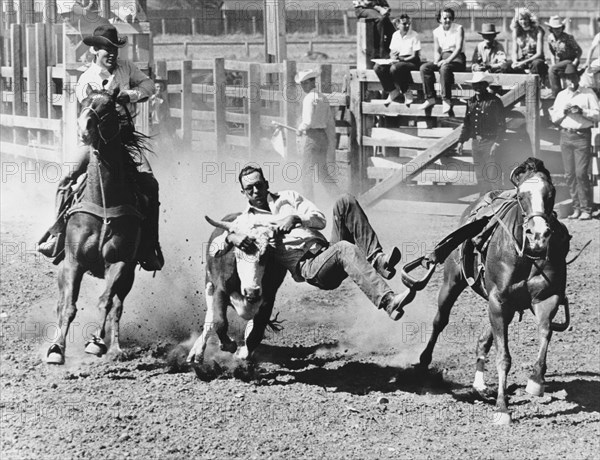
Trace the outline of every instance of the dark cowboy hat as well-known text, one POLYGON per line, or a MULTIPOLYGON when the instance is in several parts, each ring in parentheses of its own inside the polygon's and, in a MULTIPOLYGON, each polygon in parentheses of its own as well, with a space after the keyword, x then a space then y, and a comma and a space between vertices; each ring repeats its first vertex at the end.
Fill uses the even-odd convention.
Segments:
POLYGON ((581 75, 585 70, 586 69, 578 70, 576 66, 570 63, 568 64, 567 64, 564 71, 562 75, 565 77, 573 76, 576 75, 581 76, 581 75))
POLYGON ((99 25, 94 31, 92 36, 88 36, 83 39, 83 41, 86 45, 99 47, 104 46, 113 46, 119 48, 121 48, 125 46, 127 42, 127 37, 118 37, 117 30, 112 24, 99 25))
POLYGON ((496 29, 495 24, 491 23, 483 23, 482 26, 481 31, 478 31, 479 34, 484 35, 489 35, 493 34, 496 35, 500 33, 496 31, 496 29))

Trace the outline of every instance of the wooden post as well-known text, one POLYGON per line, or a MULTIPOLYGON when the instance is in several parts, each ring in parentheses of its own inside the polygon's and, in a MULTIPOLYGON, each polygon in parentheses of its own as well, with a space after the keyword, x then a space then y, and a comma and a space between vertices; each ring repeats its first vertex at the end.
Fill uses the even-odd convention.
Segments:
POLYGON ((33 24, 35 21, 35 11, 34 7, 35 3, 35 0, 19 0, 18 21, 19 24, 33 24))
MULTIPOLYGON (((155 72, 154 77, 166 80, 168 80, 168 77, 167 64, 165 60, 160 60, 155 62, 155 72)), ((168 86, 168 81, 167 84, 168 86)), ((167 89, 166 87, 165 90, 167 89)))
POLYGON ((365 187, 367 160, 362 144, 363 128, 363 116, 362 112, 363 86, 356 74, 351 73, 350 80, 350 102, 351 124, 351 148, 357 160, 357 168, 358 184, 355 185, 358 192, 362 192, 365 187))
POLYGON ((344 34, 345 36, 349 36, 349 22, 348 13, 349 12, 345 11, 343 13, 343 18, 344 34))
POLYGON ((538 157, 540 145, 539 128, 540 95, 539 84, 540 84, 538 75, 530 75, 526 83, 526 130, 530 138, 532 153, 533 157, 538 157))
POLYGON ((224 33, 225 35, 229 34, 228 18, 224 11, 222 14, 222 16, 224 29, 224 33))
POLYGON ((55 89, 56 91, 55 85, 52 78, 52 73, 53 71, 50 65, 46 68, 47 72, 47 110, 48 118, 53 119, 57 118, 58 111, 56 109, 54 105, 54 99, 56 96, 55 89))
POLYGON ((110 19, 111 13, 111 4, 110 0, 100 0, 100 16, 106 19, 110 19))
POLYGON ((315 35, 320 35, 320 31, 319 14, 319 8, 315 9, 314 14, 315 35))
POLYGON ((248 41, 246 41, 244 42, 245 54, 247 57, 250 56, 250 46, 248 41))
POLYGON ((4 10, 2 14, 3 19, 4 23, 2 27, 8 30, 10 27, 10 25, 17 22, 17 12, 15 9, 14 0, 6 0, 2 3, 4 3, 4 10))
POLYGON ((166 20, 167 19, 163 18, 161 20, 161 33, 162 35, 166 35, 166 20))
POLYGON ((181 97, 181 120, 182 140, 185 146, 191 147, 192 143, 192 60, 182 60, 181 77, 182 92, 181 97))
MULTIPOLYGON (((296 61, 284 61, 283 76, 282 80, 284 81, 282 96, 283 96, 283 115, 284 123, 288 126, 296 127, 297 123, 296 116, 300 93, 300 89, 295 83, 294 78, 296 74, 296 61)), ((285 134, 287 139, 286 148, 286 158, 288 159, 297 157, 296 139, 296 135, 293 131, 287 130, 285 134)))
POLYGON ((43 21, 44 23, 53 24, 57 24, 57 7, 56 0, 44 0, 43 21))
POLYGON ((75 90, 78 78, 78 71, 66 70, 63 81, 63 96, 62 119, 62 139, 63 161, 70 161, 74 159, 74 154, 76 149, 77 129, 78 106, 78 102, 75 94, 75 90))
POLYGON ((260 122, 261 110, 261 71, 259 63, 253 63, 249 65, 248 80, 248 85, 247 89, 249 122, 248 130, 250 143, 250 156, 254 156, 254 150, 259 147, 261 135, 261 126, 260 122))
POLYGON ((502 19, 502 30, 501 28, 502 33, 507 33, 508 29, 508 18, 505 16, 503 16, 502 19))
POLYGON ((257 35, 257 20, 255 16, 252 16, 251 20, 252 24, 252 33, 253 35, 257 35))
POLYGON ((39 23, 27 26, 26 32, 27 54, 27 115, 31 117, 47 117, 47 109, 46 102, 47 98, 46 65, 46 53, 44 28, 43 24, 39 23))
POLYGON ((321 64, 320 66, 319 91, 323 93, 330 93, 332 92, 331 88, 332 66, 331 64, 321 64))
POLYGON ((275 62, 280 63, 287 59, 286 28, 284 0, 264 0, 264 26, 265 48, 265 58, 266 62, 275 62))
POLYGON ((217 155, 225 154, 226 144, 227 127, 226 124, 226 83, 225 62, 225 58, 216 58, 214 61, 213 80, 214 88, 214 101, 215 123, 216 147, 217 155))
POLYGON ((11 63, 13 71, 13 85, 12 89, 13 95, 13 102, 12 111, 13 115, 25 115, 25 110, 23 96, 25 88, 23 86, 24 82, 23 71, 25 64, 22 59, 22 47, 21 34, 22 26, 19 24, 11 24, 10 29, 11 40, 12 46, 10 51, 11 53, 11 63))
POLYGON ((357 23, 357 70, 371 69, 373 66, 371 59, 373 59, 375 54, 374 41, 373 39, 374 35, 374 21, 361 18, 357 23))
POLYGON ((470 11, 470 30, 472 33, 475 32, 476 28, 475 17, 475 11, 473 7, 469 7, 470 11))
POLYGON ((195 36, 196 34, 196 21, 194 17, 191 17, 190 20, 191 28, 191 32, 192 36, 195 36))

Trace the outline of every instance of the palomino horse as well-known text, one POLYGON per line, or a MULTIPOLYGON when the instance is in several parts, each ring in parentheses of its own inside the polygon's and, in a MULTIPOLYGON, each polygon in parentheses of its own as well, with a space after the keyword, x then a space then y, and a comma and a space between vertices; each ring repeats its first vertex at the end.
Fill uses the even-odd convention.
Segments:
MULTIPOLYGON (((565 305, 568 318, 567 300, 565 294, 567 269, 566 256, 569 250, 569 234, 565 227, 556 218, 553 212, 555 190, 548 172, 541 161, 531 158, 513 170, 511 178, 516 187, 516 202, 507 212, 491 235, 484 264, 484 293, 477 292, 484 297, 487 292, 491 327, 482 334, 477 345, 477 367, 474 388, 481 391, 486 389, 483 377, 484 364, 491 345, 495 343, 497 353, 498 391, 494 419, 497 424, 506 424, 511 422, 506 396, 507 376, 511 366, 511 358, 508 347, 508 327, 515 313, 530 309, 536 317, 540 343, 538 356, 526 389, 532 395, 542 395, 543 391, 547 352, 553 330, 562 330, 567 326, 551 323, 561 304, 565 305)), ((438 337, 448 323, 451 310, 458 297, 468 284, 461 263, 460 251, 456 249, 445 261, 443 282, 438 295, 438 311, 434 320, 432 335, 420 358, 420 367, 427 368, 432 360, 432 354, 438 337)), ((461 225, 474 207, 476 203, 463 213, 461 225)))
MULTIPOLYGON (((125 136, 120 128, 124 125, 115 103, 115 95, 104 91, 90 91, 82 104, 82 109, 78 119, 79 138, 90 148, 86 184, 80 203, 70 208, 65 237, 65 257, 59 268, 58 280, 59 296, 57 307, 59 335, 47 351, 47 363, 63 365, 65 357, 65 344, 69 327, 76 314, 76 305, 83 275, 87 272, 106 281, 106 288, 100 297, 98 307, 101 313, 100 326, 86 345, 85 352, 99 356, 108 352, 104 340, 108 316, 112 312, 110 355, 115 357, 121 353, 119 342, 119 322, 123 308, 123 303, 133 284, 137 252, 140 240, 142 214, 137 210, 138 204, 133 178, 136 172, 136 155, 141 155, 145 147, 144 136, 130 129, 125 136)), ((131 119, 128 115, 127 123, 131 126, 131 119)))

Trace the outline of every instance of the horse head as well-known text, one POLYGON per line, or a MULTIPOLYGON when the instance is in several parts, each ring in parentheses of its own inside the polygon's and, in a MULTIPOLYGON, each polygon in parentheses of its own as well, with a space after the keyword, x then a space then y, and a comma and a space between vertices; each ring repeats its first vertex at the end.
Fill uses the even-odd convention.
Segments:
POLYGON ((120 128, 119 115, 116 105, 116 97, 119 91, 118 88, 113 92, 109 92, 105 90, 93 90, 88 87, 87 96, 82 102, 82 108, 77 121, 78 135, 82 142, 97 149, 102 145, 106 145, 115 139, 120 134, 120 128))
POLYGON ((247 235, 254 240, 254 249, 247 251, 234 247, 237 273, 240 279, 240 291, 251 310, 255 307, 257 312, 262 302, 262 283, 266 265, 266 256, 268 247, 274 245, 275 229, 274 224, 269 221, 262 220, 259 215, 249 213, 238 216, 233 222, 216 221, 205 215, 206 220, 213 226, 233 232, 247 235))
POLYGON ((511 181, 517 188, 517 201, 520 207, 523 218, 523 228, 529 249, 534 255, 547 251, 550 238, 552 233, 550 224, 555 200, 555 189, 552 183, 550 173, 545 167, 542 161, 535 158, 528 158, 525 162, 515 168, 511 174, 511 181))

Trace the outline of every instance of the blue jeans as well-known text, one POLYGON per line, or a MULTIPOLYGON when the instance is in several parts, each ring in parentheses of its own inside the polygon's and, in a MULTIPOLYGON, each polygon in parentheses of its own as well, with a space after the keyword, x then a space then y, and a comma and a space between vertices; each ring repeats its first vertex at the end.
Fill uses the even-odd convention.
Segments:
POLYGON ((420 62, 417 58, 416 62, 407 62, 407 61, 395 63, 391 65, 375 65, 374 70, 378 77, 385 91, 390 92, 397 88, 404 94, 413 82, 411 71, 419 70, 420 62))
MULTIPOLYGON (((466 58, 464 53, 460 53, 453 61, 440 67, 432 62, 424 63, 420 68, 421 75, 423 83, 423 89, 426 99, 435 98, 435 71, 439 71, 440 75, 440 82, 442 98, 449 100, 452 98, 452 86, 454 83, 454 72, 464 72, 466 69, 466 58)), ((441 55, 444 60, 450 53, 445 53, 441 55)))
POLYGON ((562 89, 561 78, 568 64, 574 63, 570 60, 563 60, 554 65, 550 67, 549 72, 549 79, 554 99, 562 89))
POLYGON ((582 134, 561 131, 560 142, 562 158, 565 171, 566 179, 574 209, 579 209, 585 212, 591 213, 592 209, 592 188, 588 173, 590 166, 592 157, 591 144, 591 133, 589 129, 582 134))
POLYGON ((298 269, 301 276, 310 284, 324 290, 331 290, 337 288, 347 277, 351 278, 375 306, 379 307, 383 296, 392 290, 370 263, 382 250, 380 242, 367 217, 354 196, 346 194, 338 199, 334 207, 334 227, 332 231, 331 246, 316 256, 299 262, 298 269))

